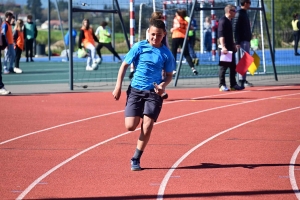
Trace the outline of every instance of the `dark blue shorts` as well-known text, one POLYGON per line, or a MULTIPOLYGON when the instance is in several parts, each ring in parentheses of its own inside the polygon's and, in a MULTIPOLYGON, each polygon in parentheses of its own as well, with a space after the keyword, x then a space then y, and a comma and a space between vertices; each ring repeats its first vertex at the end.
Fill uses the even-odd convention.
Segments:
POLYGON ((142 118, 145 114, 156 122, 157 119, 160 113, 162 107, 163 99, 157 94, 156 94, 154 90, 147 91, 143 91, 133 88, 130 85, 127 91, 127 98, 125 110, 125 117, 133 117, 138 116, 142 118))

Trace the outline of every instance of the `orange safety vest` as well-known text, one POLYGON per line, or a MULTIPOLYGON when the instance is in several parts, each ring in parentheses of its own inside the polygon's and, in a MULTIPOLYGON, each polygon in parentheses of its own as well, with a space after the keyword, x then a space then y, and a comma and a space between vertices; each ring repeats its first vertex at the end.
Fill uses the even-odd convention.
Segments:
POLYGON ((13 39, 13 35, 11 26, 8 22, 4 22, 7 24, 8 28, 6 33, 5 33, 8 44, 13 44, 14 43, 13 39))
POLYGON ((90 44, 95 45, 95 43, 93 35, 93 30, 91 28, 87 30, 83 28, 82 29, 84 33, 84 38, 82 42, 84 47, 86 48, 89 43, 92 43, 90 44))
POLYGON ((16 41, 16 46, 17 46, 22 50, 24 50, 24 35, 23 31, 18 31, 18 37, 16 41))
POLYGON ((181 16, 176 16, 173 21, 173 27, 174 29, 172 33, 172 38, 184 38, 187 30, 188 24, 188 22, 180 17, 181 16))

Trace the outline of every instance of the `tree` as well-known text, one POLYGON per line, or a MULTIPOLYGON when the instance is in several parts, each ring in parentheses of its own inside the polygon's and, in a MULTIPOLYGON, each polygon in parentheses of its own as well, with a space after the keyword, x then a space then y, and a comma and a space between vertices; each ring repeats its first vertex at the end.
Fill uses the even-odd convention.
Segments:
POLYGON ((42 17, 42 5, 41 0, 27 0, 27 5, 26 7, 29 12, 33 15, 34 19, 41 19, 42 17))
MULTIPOLYGON (((292 28, 291 24, 292 18, 292 14, 295 13, 299 12, 300 8, 299 0, 274 0, 274 7, 275 34, 276 46, 281 46, 281 41, 287 42, 291 42, 292 40, 292 28)), ((269 28, 271 28, 271 14, 272 10, 271 7, 271 3, 273 0, 269 0, 265 2, 266 6, 267 21, 268 21, 269 28)))

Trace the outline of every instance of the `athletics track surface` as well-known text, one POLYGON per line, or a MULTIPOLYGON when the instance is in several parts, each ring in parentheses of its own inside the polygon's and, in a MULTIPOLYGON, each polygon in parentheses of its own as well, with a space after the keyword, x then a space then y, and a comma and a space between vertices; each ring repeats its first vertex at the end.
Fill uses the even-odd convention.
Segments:
POLYGON ((165 101, 160 117, 154 127, 150 141, 140 163, 144 170, 137 172, 130 171, 130 159, 134 151, 139 131, 127 132, 124 127, 125 90, 122 94, 120 101, 114 101, 110 92, 35 94, 19 94, 1 97, 1 102, 0 169, 0 196, 5 199, 208 199, 300 199, 299 187, 300 181, 300 134, 299 130, 300 112, 300 85, 283 85, 248 88, 243 91, 220 93, 215 88, 187 89, 177 89, 169 90, 169 99, 165 101))

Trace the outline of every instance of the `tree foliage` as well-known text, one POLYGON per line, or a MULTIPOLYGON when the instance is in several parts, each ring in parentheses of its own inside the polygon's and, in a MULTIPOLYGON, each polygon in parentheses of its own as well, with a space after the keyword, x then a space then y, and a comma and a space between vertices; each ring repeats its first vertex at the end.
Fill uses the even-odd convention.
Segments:
POLYGON ((33 15, 34 19, 41 19, 42 17, 42 5, 41 0, 27 0, 27 4, 26 8, 30 13, 31 14, 33 15))

